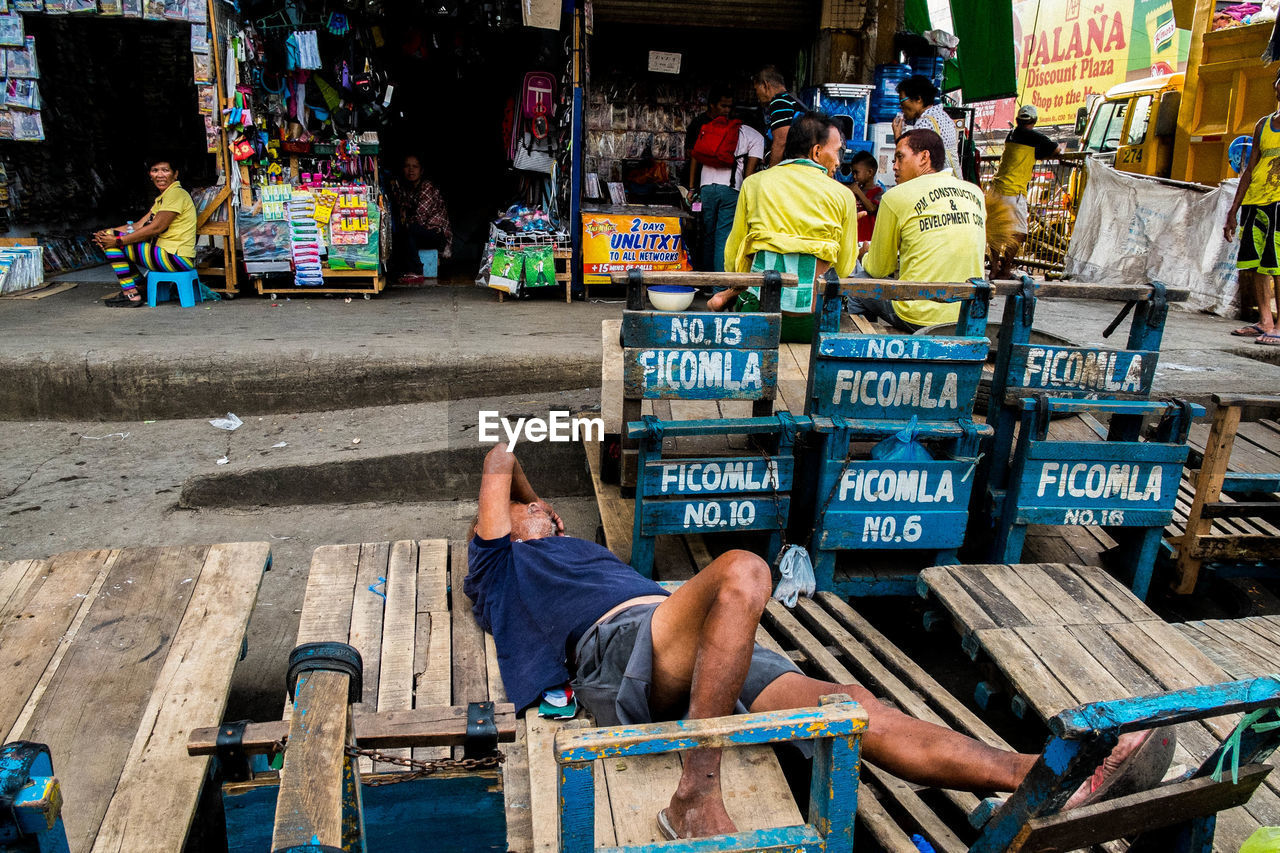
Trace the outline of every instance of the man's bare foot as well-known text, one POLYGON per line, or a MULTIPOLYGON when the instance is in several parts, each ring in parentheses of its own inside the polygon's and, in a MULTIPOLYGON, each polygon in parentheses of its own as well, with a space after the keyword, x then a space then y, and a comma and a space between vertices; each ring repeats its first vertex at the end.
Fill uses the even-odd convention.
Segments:
POLYGON ((736 826, 728 815, 719 792, 682 798, 678 793, 673 796, 669 806, 660 816, 659 821, 666 835, 673 830, 676 838, 696 838, 737 832, 736 826), (663 826, 662 815, 665 815, 666 822, 663 826))
POLYGON ((713 311, 721 311, 728 307, 731 301, 737 297, 738 291, 727 289, 717 293, 708 299, 708 307, 713 311))

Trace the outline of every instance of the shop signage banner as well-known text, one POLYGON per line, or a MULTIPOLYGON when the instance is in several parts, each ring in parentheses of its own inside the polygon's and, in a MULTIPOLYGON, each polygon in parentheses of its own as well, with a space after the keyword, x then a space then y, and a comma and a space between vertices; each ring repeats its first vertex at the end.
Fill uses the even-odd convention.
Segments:
POLYGON ((583 213, 583 247, 584 273, 588 276, 597 276, 596 281, 606 280, 609 274, 634 269, 645 271, 686 271, 691 270, 682 235, 679 217, 664 217, 611 214, 583 213))
POLYGON ((1083 3, 1078 0, 1013 0, 1014 30, 1020 100, 1038 106, 1040 125, 1073 124, 1077 108, 1084 106, 1089 93, 1105 93, 1111 86, 1161 73, 1170 73, 1185 66, 1190 34, 1175 27, 1171 0, 1104 0, 1098 3, 1083 3))

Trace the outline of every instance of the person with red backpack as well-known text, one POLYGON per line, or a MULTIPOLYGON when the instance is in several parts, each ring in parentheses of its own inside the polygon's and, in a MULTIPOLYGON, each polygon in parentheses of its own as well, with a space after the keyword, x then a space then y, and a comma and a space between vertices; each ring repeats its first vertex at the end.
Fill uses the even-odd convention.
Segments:
POLYGON ((724 248, 733 225, 740 188, 744 179, 756 171, 764 154, 764 138, 760 133, 732 116, 733 98, 727 90, 712 90, 708 103, 708 120, 702 124, 690 152, 690 186, 696 190, 701 206, 702 242, 699 267, 712 271, 724 271, 724 248))

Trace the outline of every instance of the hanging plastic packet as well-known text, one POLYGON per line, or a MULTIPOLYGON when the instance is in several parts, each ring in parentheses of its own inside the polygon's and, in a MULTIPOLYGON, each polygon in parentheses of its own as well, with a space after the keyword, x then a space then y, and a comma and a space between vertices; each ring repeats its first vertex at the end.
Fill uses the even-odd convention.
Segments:
POLYGON ((771 597, 790 609, 795 607, 801 594, 811 599, 815 591, 816 581, 810 557, 804 547, 795 544, 786 546, 780 557, 778 566, 780 579, 771 597))
POLYGON ((932 456, 924 445, 914 439, 919 429, 917 416, 913 415, 903 429, 879 442, 871 449, 870 457, 878 461, 905 462, 923 462, 934 461, 932 456))

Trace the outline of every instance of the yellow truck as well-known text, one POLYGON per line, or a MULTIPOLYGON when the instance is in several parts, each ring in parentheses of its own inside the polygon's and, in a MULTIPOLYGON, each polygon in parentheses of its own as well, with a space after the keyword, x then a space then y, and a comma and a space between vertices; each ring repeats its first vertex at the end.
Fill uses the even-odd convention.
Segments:
MULTIPOLYGON (((1263 64, 1260 58, 1267 46, 1274 23, 1268 22, 1210 31, 1215 0, 1196 0, 1191 26, 1192 37, 1186 73, 1165 74, 1119 84, 1076 116, 1082 150, 1093 155, 1114 153, 1116 170, 1211 185, 1234 175, 1228 163, 1228 146, 1238 136, 1251 134, 1258 119, 1276 110, 1273 85, 1277 64, 1263 64)), ((1187 24, 1179 14, 1179 26, 1187 24)), ((1175 13, 1182 11, 1175 2, 1175 13)))

